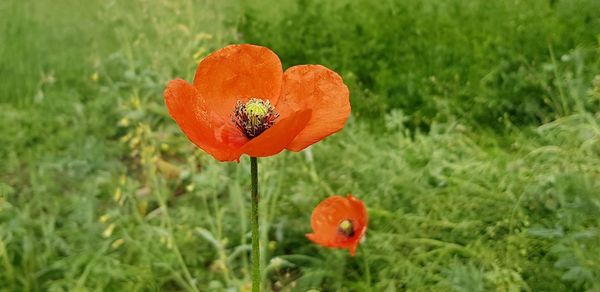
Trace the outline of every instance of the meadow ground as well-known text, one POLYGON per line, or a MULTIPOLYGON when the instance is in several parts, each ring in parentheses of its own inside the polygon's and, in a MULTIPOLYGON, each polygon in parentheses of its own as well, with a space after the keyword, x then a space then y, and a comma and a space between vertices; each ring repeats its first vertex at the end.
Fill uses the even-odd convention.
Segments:
POLYGON ((600 2, 595 0, 470 1, 464 0, 434 1, 326 1, 297 0, 274 5, 272 1, 85 1, 67 0, 51 1, 0 1, 0 291, 249 291, 249 165, 247 156, 238 163, 219 163, 190 144, 168 115, 161 95, 167 81, 178 76, 191 81, 197 63, 210 52, 227 44, 248 42, 269 46, 281 57, 284 67, 307 63, 324 64, 340 73, 350 88, 353 113, 344 130, 302 153, 287 153, 259 160, 261 192, 261 233, 265 288, 276 291, 304 291, 313 288, 323 291, 600 291, 600 2), (351 192, 367 204, 371 224, 355 258, 340 250, 323 249, 306 241, 312 208, 326 196, 351 192))

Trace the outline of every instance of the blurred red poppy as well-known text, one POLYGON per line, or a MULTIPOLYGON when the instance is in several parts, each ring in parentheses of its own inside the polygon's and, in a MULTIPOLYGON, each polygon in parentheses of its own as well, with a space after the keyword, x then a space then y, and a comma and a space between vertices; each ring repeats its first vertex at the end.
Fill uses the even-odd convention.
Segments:
POLYGON ((285 149, 299 151, 342 129, 350 113, 349 92, 341 77, 333 71, 319 65, 304 65, 294 66, 283 72, 281 63, 277 55, 266 47, 245 44, 227 46, 211 54, 200 62, 192 85, 181 78, 170 81, 163 95, 170 114, 188 138, 196 145, 220 161, 238 161, 243 153, 253 157, 262 157, 274 155, 285 149))
POLYGON ((346 197, 336 195, 328 198, 319 203, 312 213, 311 220, 311 226, 314 233, 306 234, 307 238, 316 243, 326 247, 341 248, 345 248, 349 250, 351 255, 354 256, 357 247, 367 228, 368 220, 366 209, 364 203, 350 194, 346 197))

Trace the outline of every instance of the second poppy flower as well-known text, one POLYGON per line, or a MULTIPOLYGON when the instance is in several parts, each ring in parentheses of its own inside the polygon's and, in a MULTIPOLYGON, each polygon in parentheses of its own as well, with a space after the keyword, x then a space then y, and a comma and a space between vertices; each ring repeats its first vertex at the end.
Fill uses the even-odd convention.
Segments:
POLYGON ((364 203, 349 194, 347 197, 336 195, 330 197, 320 202, 314 210, 311 217, 311 226, 314 233, 306 234, 307 238, 316 243, 325 247, 342 248, 348 249, 351 255, 354 256, 358 245, 365 233, 367 228, 368 220, 366 209, 364 203))

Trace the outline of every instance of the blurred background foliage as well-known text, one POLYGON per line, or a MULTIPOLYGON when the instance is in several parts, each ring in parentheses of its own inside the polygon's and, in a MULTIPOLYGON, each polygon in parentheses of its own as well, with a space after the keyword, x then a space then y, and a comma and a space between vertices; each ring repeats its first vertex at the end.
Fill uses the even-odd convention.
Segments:
POLYGON ((519 125, 549 121, 561 114, 571 113, 577 105, 575 96, 584 96, 587 84, 572 84, 575 92, 559 93, 560 83, 580 79, 590 79, 598 70, 596 31, 600 31, 600 2, 596 1, 327 1, 304 0, 288 7, 283 14, 280 7, 271 5, 257 5, 246 11, 240 30, 250 42, 264 43, 279 52, 286 65, 315 62, 326 64, 345 74, 353 85, 363 90, 355 90, 353 102, 355 113, 379 116, 391 108, 401 108, 412 116, 410 122, 416 126, 427 126, 437 117, 441 106, 450 108, 450 113, 487 125, 496 126, 502 118, 519 125), (567 80, 557 80, 555 69, 568 76, 567 80), (554 56, 553 51, 559 52, 560 56, 554 56), (265 18, 263 11, 270 13, 265 18))
POLYGON ((248 162, 221 164, 191 145, 168 116, 161 95, 167 81, 178 76, 191 81, 198 61, 225 44, 246 42, 269 46, 279 55, 285 67, 307 63, 324 64, 340 73, 350 88, 353 114, 344 131, 301 153, 287 153, 260 160, 262 240, 265 289, 277 291, 432 291, 595 291, 600 289, 600 187, 599 183, 600 147, 600 2, 593 0, 473 1, 459 0, 437 1, 348 1, 154 1, 52 1, 0 1, 0 265, 0 291, 85 291, 90 290, 249 291, 248 162), (312 208, 326 196, 351 192, 366 202, 371 220, 366 239, 353 259, 345 251, 322 249, 305 240, 312 208))

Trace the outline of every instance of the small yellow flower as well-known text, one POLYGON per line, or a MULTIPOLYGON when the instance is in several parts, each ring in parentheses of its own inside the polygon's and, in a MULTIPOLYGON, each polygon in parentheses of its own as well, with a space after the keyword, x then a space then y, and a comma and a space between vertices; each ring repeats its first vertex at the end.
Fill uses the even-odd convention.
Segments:
POLYGON ((118 123, 118 126, 123 127, 128 127, 130 124, 130 122, 128 118, 126 117, 124 117, 120 119, 118 123))
POLYGON ((111 236, 116 226, 114 223, 112 223, 103 231, 102 236, 105 238, 107 238, 111 236))
POLYGON ((115 190, 114 195, 113 197, 114 201, 119 201, 122 195, 122 192, 120 187, 117 187, 115 190))
POLYGON ((168 144, 166 143, 162 143, 161 146, 161 150, 166 151, 168 151, 170 148, 168 144))
POLYGON ((188 184, 186 187, 186 191, 189 192, 193 192, 195 188, 195 185, 193 184, 188 184))
POLYGON ((98 218, 99 222, 104 224, 104 223, 108 222, 109 218, 110 220, 110 215, 106 214, 103 215, 98 218))
POLYGON ((130 148, 135 148, 141 141, 141 140, 139 136, 136 136, 131 139, 129 144, 130 148))
POLYGON ((131 104, 134 109, 139 109, 141 105, 141 101, 140 101, 139 97, 134 95, 135 96, 132 96, 131 100, 131 104))
POLYGON ((112 249, 116 249, 123 245, 124 244, 124 240, 122 239, 118 239, 114 241, 111 245, 112 249))

